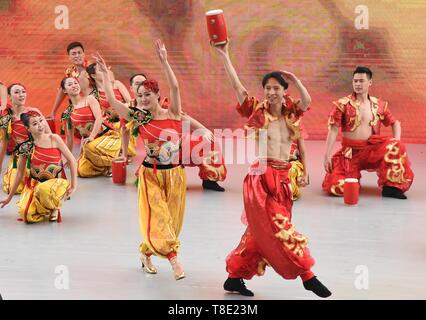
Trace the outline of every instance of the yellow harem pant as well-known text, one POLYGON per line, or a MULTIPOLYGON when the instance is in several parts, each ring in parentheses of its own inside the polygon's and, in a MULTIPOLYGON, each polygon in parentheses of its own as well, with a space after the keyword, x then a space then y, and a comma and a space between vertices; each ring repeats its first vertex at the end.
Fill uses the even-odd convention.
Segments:
MULTIPOLYGON (((130 132, 130 137, 128 147, 128 157, 135 157, 136 155, 136 142, 137 140, 135 136, 133 136, 130 132)), ((117 131, 118 132, 120 136, 120 140, 122 141, 122 130, 130 130, 125 127, 126 126, 123 127, 121 126, 121 122, 117 122, 113 123, 114 132, 115 131, 117 131)))
POLYGON ((61 209, 62 200, 70 185, 68 180, 60 178, 54 178, 42 182, 32 179, 29 184, 25 184, 24 189, 17 203, 19 215, 26 223, 33 223, 40 222, 49 217, 53 211, 61 209))
POLYGON ((139 248, 141 253, 147 255, 153 254, 157 256, 170 259, 173 255, 177 253, 180 245, 178 238, 182 227, 184 215, 186 190, 186 175, 183 167, 179 166, 169 169, 157 169, 155 173, 153 168, 148 168, 142 165, 139 170, 138 198, 139 214, 139 223, 141 232, 143 237, 143 241, 139 248))
POLYGON ((301 188, 298 182, 298 179, 304 175, 304 167, 302 163, 298 160, 295 160, 291 161, 291 165, 292 165, 289 171, 290 184, 292 193, 292 200, 296 200, 300 197, 301 193, 301 188))
POLYGON ((92 177, 107 174, 111 168, 112 160, 119 155, 121 147, 121 139, 119 133, 112 130, 110 130, 101 136, 88 143, 84 146, 79 158, 77 168, 79 177, 92 177))
MULTIPOLYGON (((17 157, 13 154, 10 158, 7 170, 4 176, 3 183, 4 181, 3 188, 5 193, 9 194, 14 183, 17 172, 17 157), (16 158, 15 165, 14 163, 14 159, 16 158)), ((29 169, 26 168, 25 171, 23 180, 19 185, 15 193, 16 194, 20 194, 24 188, 24 183, 25 177, 29 177, 29 169)))

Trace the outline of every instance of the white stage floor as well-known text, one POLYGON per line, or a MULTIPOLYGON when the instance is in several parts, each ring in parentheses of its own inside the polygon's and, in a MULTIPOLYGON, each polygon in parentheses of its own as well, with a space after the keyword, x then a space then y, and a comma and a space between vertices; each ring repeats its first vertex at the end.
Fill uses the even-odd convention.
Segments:
MULTIPOLYGON (((182 232, 180 259, 188 277, 178 282, 174 280, 171 268, 166 260, 154 258, 159 274, 150 276, 145 274, 140 267, 138 249, 141 238, 138 227, 136 189, 133 183, 134 163, 128 170, 127 186, 115 186, 109 178, 79 179, 78 192, 63 207, 63 222, 28 225, 17 221, 16 205, 12 203, 0 211, 0 293, 4 299, 225 299, 316 299, 313 293, 304 290, 300 279, 289 281, 282 279, 269 267, 265 275, 246 282, 248 287, 255 292, 255 298, 248 298, 225 293, 221 287, 227 276, 225 269, 225 257, 238 243, 245 228, 240 221, 242 207, 242 182, 249 166, 228 165, 228 179, 222 184, 227 190, 223 193, 202 190, 197 168, 187 168, 188 186, 186 215, 182 232), (65 266, 69 277, 69 289, 58 289, 54 286, 67 274, 61 266, 65 266)), ((383 199, 376 185, 376 174, 364 172, 359 205, 354 207, 344 206, 343 199, 325 196, 320 189, 323 176, 322 158, 325 145, 323 141, 307 141, 311 183, 293 209, 293 222, 298 230, 309 238, 311 252, 317 262, 313 269, 321 281, 333 292, 332 299, 426 299, 426 216, 425 212, 426 168, 426 145, 407 145, 415 176, 412 188, 407 194, 409 200, 383 199), (357 289, 355 283, 358 277, 357 266, 368 270, 368 289, 357 289)))

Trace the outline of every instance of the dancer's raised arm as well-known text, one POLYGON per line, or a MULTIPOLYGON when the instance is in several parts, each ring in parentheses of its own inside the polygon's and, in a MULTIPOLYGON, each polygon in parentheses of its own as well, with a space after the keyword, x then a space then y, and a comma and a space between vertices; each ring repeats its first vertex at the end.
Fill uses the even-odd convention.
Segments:
POLYGON ((108 101, 113 109, 118 113, 120 117, 127 120, 131 120, 129 113, 129 107, 124 103, 116 99, 114 92, 110 75, 109 70, 103 57, 98 53, 92 57, 96 60, 98 70, 102 73, 103 80, 105 92, 108 101))
POLYGON ((283 77, 285 81, 294 85, 295 87, 299 92, 301 99, 299 105, 302 111, 307 111, 312 99, 311 98, 307 90, 302 83, 296 76, 296 75, 288 71, 286 71, 282 70, 281 72, 283 77))
POLYGON ((181 113, 181 101, 179 85, 176 77, 167 59, 167 51, 164 44, 160 39, 155 42, 158 55, 164 71, 166 75, 167 81, 170 89, 170 93, 171 103, 168 110, 174 117, 180 117, 181 113))
POLYGON ((246 88, 242 84, 237 74, 229 56, 229 41, 224 45, 214 47, 219 54, 223 61, 225 69, 232 86, 236 93, 239 104, 243 104, 248 95, 246 88))

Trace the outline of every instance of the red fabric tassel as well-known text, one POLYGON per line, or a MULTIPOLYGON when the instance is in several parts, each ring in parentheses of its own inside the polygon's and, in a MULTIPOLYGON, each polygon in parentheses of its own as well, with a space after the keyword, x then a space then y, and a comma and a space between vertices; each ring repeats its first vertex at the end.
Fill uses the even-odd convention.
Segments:
POLYGON ((62 221, 61 215, 61 211, 59 209, 58 212, 57 223, 61 223, 62 221))

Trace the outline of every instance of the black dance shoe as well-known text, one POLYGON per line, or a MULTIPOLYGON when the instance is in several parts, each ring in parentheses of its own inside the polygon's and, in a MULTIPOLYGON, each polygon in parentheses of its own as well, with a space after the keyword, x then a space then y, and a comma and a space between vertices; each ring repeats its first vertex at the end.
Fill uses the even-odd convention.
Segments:
POLYGON ((203 185, 203 189, 211 190, 216 191, 222 192, 226 190, 225 189, 219 185, 216 181, 204 180, 203 179, 202 187, 203 185))
POLYGON ((245 283, 242 278, 228 278, 225 282, 223 286, 225 291, 233 292, 237 292, 244 296, 254 296, 254 293, 246 288, 245 283))
POLYGON ((303 282, 303 285, 305 289, 311 291, 317 295, 318 296, 324 298, 331 296, 332 293, 315 277, 314 277, 309 280, 303 282))
POLYGON ((407 198, 401 190, 395 187, 388 186, 384 186, 382 190, 382 195, 383 197, 387 197, 399 199, 407 199, 407 198))

